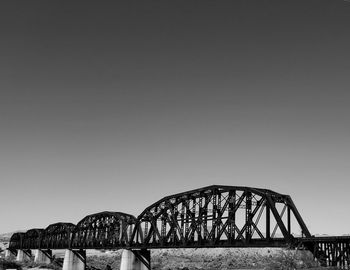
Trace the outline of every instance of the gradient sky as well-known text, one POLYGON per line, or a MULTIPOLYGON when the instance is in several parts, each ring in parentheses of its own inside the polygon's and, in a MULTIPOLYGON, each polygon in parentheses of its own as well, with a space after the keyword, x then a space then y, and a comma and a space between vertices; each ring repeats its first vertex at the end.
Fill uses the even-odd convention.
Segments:
POLYGON ((9 232, 20 229, 42 228, 59 221, 76 223, 86 215, 106 210, 126 212, 137 216, 146 207, 164 196, 213 184, 261 187, 291 195, 312 234, 350 234, 349 197, 350 181, 350 2, 338 0, 266 1, 203 1, 11 1, 0 2, 0 193, 1 209, 0 232, 9 232))

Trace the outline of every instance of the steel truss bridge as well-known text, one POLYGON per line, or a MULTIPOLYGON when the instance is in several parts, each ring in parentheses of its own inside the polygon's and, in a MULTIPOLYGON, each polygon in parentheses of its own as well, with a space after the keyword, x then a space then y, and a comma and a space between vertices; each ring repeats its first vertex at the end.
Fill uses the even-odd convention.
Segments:
POLYGON ((309 231, 290 196, 281 194, 267 189, 233 186, 224 186, 214 185, 165 197, 146 208, 137 218, 132 215, 120 212, 103 212, 86 216, 78 224, 66 223, 54 223, 43 229, 31 229, 24 233, 16 233, 12 235, 9 246, 9 251, 39 249, 45 250, 60 249, 82 250, 89 249, 115 249, 144 250, 160 248, 203 248, 226 247, 284 247, 310 250, 322 266, 337 266, 341 268, 348 269, 350 265, 350 237, 313 237, 309 231))

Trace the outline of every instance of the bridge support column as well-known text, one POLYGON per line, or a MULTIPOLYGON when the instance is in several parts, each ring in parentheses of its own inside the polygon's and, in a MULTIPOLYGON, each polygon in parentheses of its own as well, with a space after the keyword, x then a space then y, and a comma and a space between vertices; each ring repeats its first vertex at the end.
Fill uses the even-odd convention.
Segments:
POLYGON ((150 256, 150 251, 145 249, 141 249, 143 250, 123 250, 122 255, 120 270, 149 270, 151 269, 150 256))
POLYGON ((8 259, 15 257, 17 257, 17 251, 15 250, 6 249, 5 252, 5 258, 8 259))
POLYGON ((67 249, 65 253, 64 261, 63 262, 63 266, 62 270, 85 270, 86 260, 86 254, 85 250, 75 250, 67 249))
POLYGON ((17 252, 16 262, 17 261, 23 261, 30 260, 31 258, 31 250, 25 250, 19 249, 17 252))
POLYGON ((47 264, 51 263, 52 259, 52 251, 50 250, 45 250, 38 249, 35 253, 34 262, 39 263, 43 263, 47 264))
POLYGON ((10 258, 11 254, 10 250, 6 249, 5 252, 5 258, 8 259, 10 258))

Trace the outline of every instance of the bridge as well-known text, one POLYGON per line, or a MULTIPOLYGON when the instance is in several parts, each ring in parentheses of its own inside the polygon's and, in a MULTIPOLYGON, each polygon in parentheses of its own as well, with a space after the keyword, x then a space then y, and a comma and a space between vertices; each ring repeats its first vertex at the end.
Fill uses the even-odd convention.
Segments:
POLYGON ((337 266, 343 269, 348 269, 350 264, 350 237, 314 237, 310 233, 290 196, 282 194, 266 189, 246 187, 214 185, 168 196, 154 203, 145 209, 138 217, 122 212, 105 212, 89 215, 76 224, 68 223, 58 223, 52 224, 45 228, 35 228, 23 233, 14 233, 10 240, 9 247, 6 251, 6 256, 15 256, 19 261, 32 258, 32 250, 36 251, 34 261, 49 263, 52 259, 52 250, 61 249, 66 250, 63 266, 63 270, 85 269, 86 249, 124 249, 121 264, 121 270, 137 269, 151 269, 150 249, 165 248, 263 247, 273 247, 294 248, 310 250, 322 266, 337 266))

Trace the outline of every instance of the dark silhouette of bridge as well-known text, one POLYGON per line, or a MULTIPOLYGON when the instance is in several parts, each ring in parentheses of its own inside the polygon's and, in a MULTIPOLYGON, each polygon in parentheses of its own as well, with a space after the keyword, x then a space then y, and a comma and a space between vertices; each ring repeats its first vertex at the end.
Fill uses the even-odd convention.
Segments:
POLYGON ((145 252, 150 249, 163 248, 203 248, 226 247, 281 247, 305 249, 311 251, 318 260, 322 266, 337 266, 341 268, 348 268, 350 264, 350 237, 313 237, 309 231, 290 196, 281 194, 267 189, 244 187, 214 185, 165 197, 145 209, 137 218, 132 215, 120 212, 103 212, 86 216, 76 225, 69 223, 57 223, 49 225, 46 229, 31 229, 24 233, 16 233, 12 235, 8 249, 15 254, 17 250, 28 250, 37 249, 41 250, 64 249, 76 250, 97 249, 125 249, 132 250, 139 259, 150 269, 149 253, 145 252))

